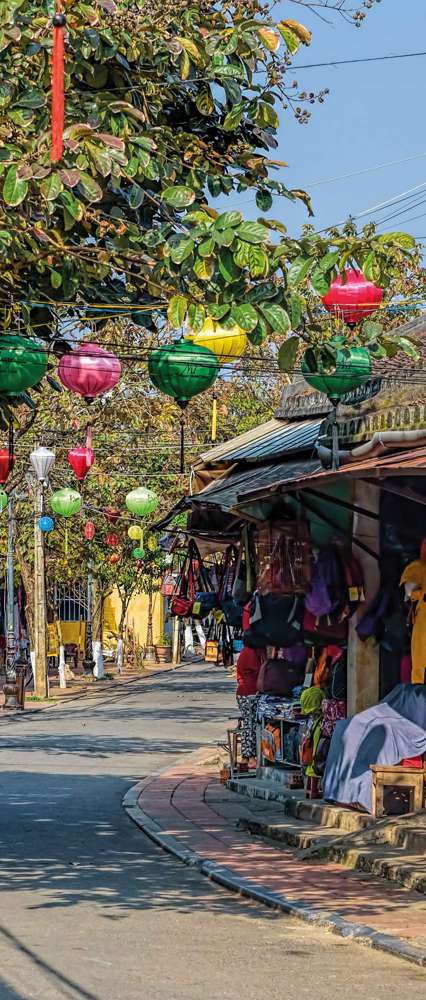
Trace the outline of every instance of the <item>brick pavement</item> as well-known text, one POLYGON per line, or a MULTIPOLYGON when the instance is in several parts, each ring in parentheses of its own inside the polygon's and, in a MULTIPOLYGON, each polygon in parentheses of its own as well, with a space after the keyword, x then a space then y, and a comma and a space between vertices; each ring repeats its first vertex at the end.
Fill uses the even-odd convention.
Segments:
POLYGON ((224 867, 239 880, 249 881, 252 887, 284 896, 288 900, 323 915, 336 914, 345 921, 391 936, 426 952, 426 898, 419 893, 364 873, 348 870, 334 863, 317 860, 302 861, 289 849, 277 847, 236 828, 237 819, 246 815, 250 803, 219 785, 216 774, 201 766, 195 757, 159 775, 145 785, 139 798, 139 808, 169 837, 176 838, 181 848, 192 852, 201 859, 224 867))

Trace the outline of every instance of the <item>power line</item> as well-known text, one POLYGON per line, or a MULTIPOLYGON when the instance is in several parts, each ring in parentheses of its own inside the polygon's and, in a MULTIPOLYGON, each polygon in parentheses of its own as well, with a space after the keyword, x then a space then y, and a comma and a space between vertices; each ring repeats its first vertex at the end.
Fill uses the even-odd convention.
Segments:
POLYGON ((319 68, 365 63, 393 60, 421 57, 426 56, 426 51, 421 51, 419 52, 414 52, 398 54, 393 54, 353 59, 335 60, 314 64, 299 64, 291 66, 293 70, 319 68))

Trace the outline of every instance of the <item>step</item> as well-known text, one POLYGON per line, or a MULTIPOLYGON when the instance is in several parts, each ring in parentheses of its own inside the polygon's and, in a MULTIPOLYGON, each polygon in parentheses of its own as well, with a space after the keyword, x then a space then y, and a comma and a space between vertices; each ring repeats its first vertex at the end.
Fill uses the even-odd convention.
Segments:
MULTIPOLYGON (((326 845, 319 852, 315 851, 314 856, 320 859, 332 860, 347 868, 364 872, 398 883, 406 887, 426 894, 426 858, 424 854, 409 853, 401 847, 397 848, 385 843, 381 847, 373 844, 357 848, 335 843, 326 845)), ((313 854, 308 851, 309 857, 313 854)))
POLYGON ((246 795, 251 798, 259 798, 283 804, 285 814, 311 823, 320 827, 332 827, 342 832, 349 833, 364 829, 375 824, 374 818, 368 814, 360 812, 341 806, 332 805, 321 800, 306 800, 304 790, 291 790, 281 783, 251 777, 247 779, 241 778, 231 778, 227 784, 230 789, 238 793, 246 795))
POLYGON ((255 835, 265 837, 269 839, 303 851, 313 846, 323 847, 333 843, 337 837, 342 834, 340 829, 327 826, 321 827, 300 819, 289 817, 280 817, 274 812, 269 817, 260 815, 255 817, 251 816, 240 818, 237 824, 238 828, 249 832, 255 835))

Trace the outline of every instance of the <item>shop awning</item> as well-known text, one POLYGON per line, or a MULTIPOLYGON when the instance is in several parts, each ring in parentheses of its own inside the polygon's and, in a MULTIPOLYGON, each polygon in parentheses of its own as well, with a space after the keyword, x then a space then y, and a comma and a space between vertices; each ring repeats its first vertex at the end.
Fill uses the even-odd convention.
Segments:
POLYGON ((309 452, 313 447, 318 437, 322 421, 317 419, 288 422, 283 420, 273 419, 202 454, 196 465, 212 465, 237 462, 262 463, 266 461, 296 452, 309 452))
POLYGON ((273 489, 275 485, 284 482, 289 483, 298 478, 307 476, 311 473, 321 468, 318 459, 295 459, 294 461, 290 461, 265 465, 232 472, 216 480, 199 493, 186 499, 189 506, 201 505, 216 506, 225 511, 233 511, 240 497, 245 499, 247 491, 254 492, 273 489))
POLYGON ((240 489, 235 506, 242 507, 249 503, 268 498, 274 493, 283 493, 311 487, 322 486, 328 483, 351 478, 356 478, 372 480, 380 480, 389 477, 420 476, 426 476, 426 447, 392 455, 382 456, 372 455, 363 460, 342 465, 338 470, 327 470, 323 468, 316 462, 316 468, 302 471, 300 475, 293 475, 289 478, 284 474, 281 479, 277 476, 272 483, 259 483, 257 487, 252 487, 247 483, 245 489, 240 489))

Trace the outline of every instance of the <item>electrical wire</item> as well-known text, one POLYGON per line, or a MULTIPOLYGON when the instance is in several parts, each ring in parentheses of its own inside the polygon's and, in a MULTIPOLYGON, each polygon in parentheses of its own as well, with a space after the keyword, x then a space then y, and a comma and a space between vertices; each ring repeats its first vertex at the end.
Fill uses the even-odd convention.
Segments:
POLYGON ((319 68, 339 66, 344 65, 359 64, 413 58, 422 57, 426 56, 426 51, 421 51, 417 52, 413 52, 396 54, 392 54, 352 59, 336 60, 313 64, 300 64, 292 65, 292 70, 319 68))

